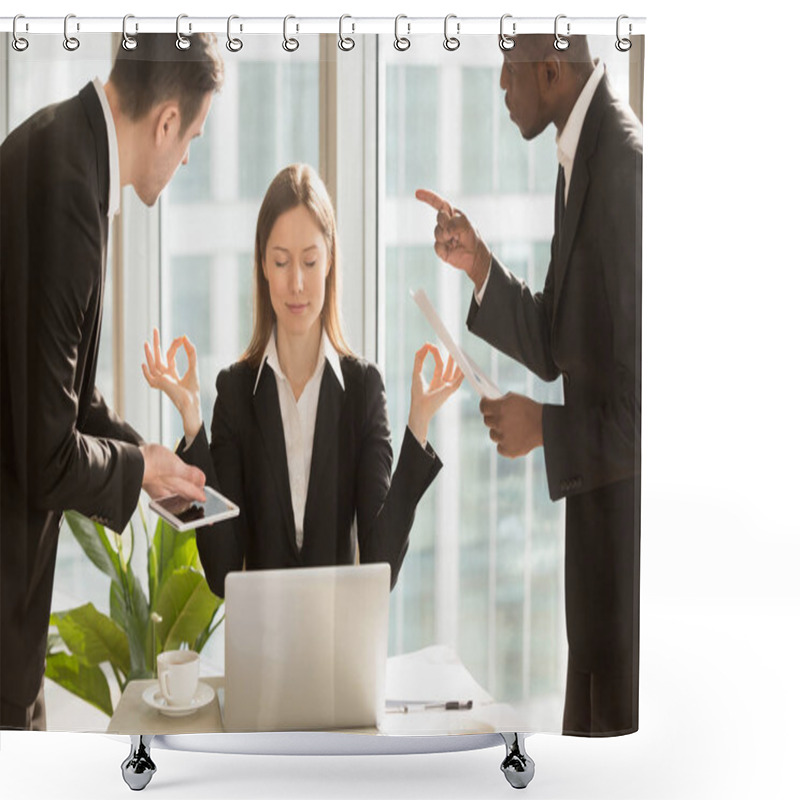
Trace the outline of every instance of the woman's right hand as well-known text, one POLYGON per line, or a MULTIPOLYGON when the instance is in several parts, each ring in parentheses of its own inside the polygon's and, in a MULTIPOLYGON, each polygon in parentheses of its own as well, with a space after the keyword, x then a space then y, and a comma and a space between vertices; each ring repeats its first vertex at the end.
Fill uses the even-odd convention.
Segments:
POLYGON ((202 416, 200 402, 200 389, 197 371, 197 357, 195 348, 185 335, 174 339, 166 353, 166 361, 162 356, 158 329, 154 329, 152 349, 147 341, 144 345, 146 363, 142 363, 142 371, 149 385, 164 392, 171 400, 182 417, 184 430, 187 442, 193 440, 202 426, 202 416), (188 368, 182 377, 177 372, 176 357, 179 347, 183 347, 188 359, 188 368))

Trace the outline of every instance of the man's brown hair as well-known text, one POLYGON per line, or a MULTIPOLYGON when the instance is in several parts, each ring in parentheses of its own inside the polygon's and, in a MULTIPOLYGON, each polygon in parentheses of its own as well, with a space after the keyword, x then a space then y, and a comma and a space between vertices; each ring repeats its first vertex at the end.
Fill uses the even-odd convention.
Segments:
POLYGON ((118 93, 121 109, 126 116, 135 121, 147 114, 157 104, 170 100, 177 101, 181 117, 181 135, 195 119, 207 94, 221 90, 224 73, 223 63, 217 48, 215 34, 196 33, 185 36, 192 43, 186 50, 177 49, 175 34, 150 33, 136 35, 137 46, 130 51, 120 46, 109 78, 118 93))

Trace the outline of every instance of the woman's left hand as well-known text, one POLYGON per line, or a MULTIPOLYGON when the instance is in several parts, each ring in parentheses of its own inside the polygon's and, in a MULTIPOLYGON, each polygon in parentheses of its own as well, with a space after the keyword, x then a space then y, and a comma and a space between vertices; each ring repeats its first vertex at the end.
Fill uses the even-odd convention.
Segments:
POLYGON ((427 342, 416 353, 412 378, 411 403, 408 426, 419 442, 424 446, 427 441, 428 426, 434 415, 444 403, 461 385, 464 376, 450 355, 445 366, 438 348, 427 342), (428 354, 434 355, 435 367, 433 377, 427 384, 423 376, 423 366, 428 354))
POLYGON ((142 370, 145 378, 151 387, 158 389, 167 395, 181 415, 187 441, 195 438, 202 425, 202 414, 200 404, 200 387, 197 369, 197 355, 195 347, 185 335, 173 340, 164 358, 161 352, 159 331, 156 327, 153 332, 153 346, 146 342, 144 346, 146 362, 142 364, 142 370), (183 347, 188 359, 188 368, 182 376, 178 373, 176 362, 177 351, 183 347))

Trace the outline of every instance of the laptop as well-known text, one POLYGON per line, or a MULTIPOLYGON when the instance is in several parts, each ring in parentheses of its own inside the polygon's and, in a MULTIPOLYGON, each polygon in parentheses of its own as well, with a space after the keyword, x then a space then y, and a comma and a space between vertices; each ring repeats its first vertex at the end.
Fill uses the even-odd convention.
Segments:
POLYGON ((225 685, 223 705, 223 728, 229 731, 325 730, 377 726, 384 713, 390 582, 389 564, 374 564, 258 571, 230 572, 225 579, 225 685))

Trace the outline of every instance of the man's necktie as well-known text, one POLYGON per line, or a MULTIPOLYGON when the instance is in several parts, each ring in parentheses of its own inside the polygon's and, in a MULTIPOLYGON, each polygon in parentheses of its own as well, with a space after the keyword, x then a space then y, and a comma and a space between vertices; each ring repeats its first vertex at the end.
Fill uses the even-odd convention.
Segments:
POLYGON ((556 234, 560 235, 565 213, 565 174, 563 166, 559 165, 558 172, 556 192, 556 210, 555 214, 556 230, 556 234))

